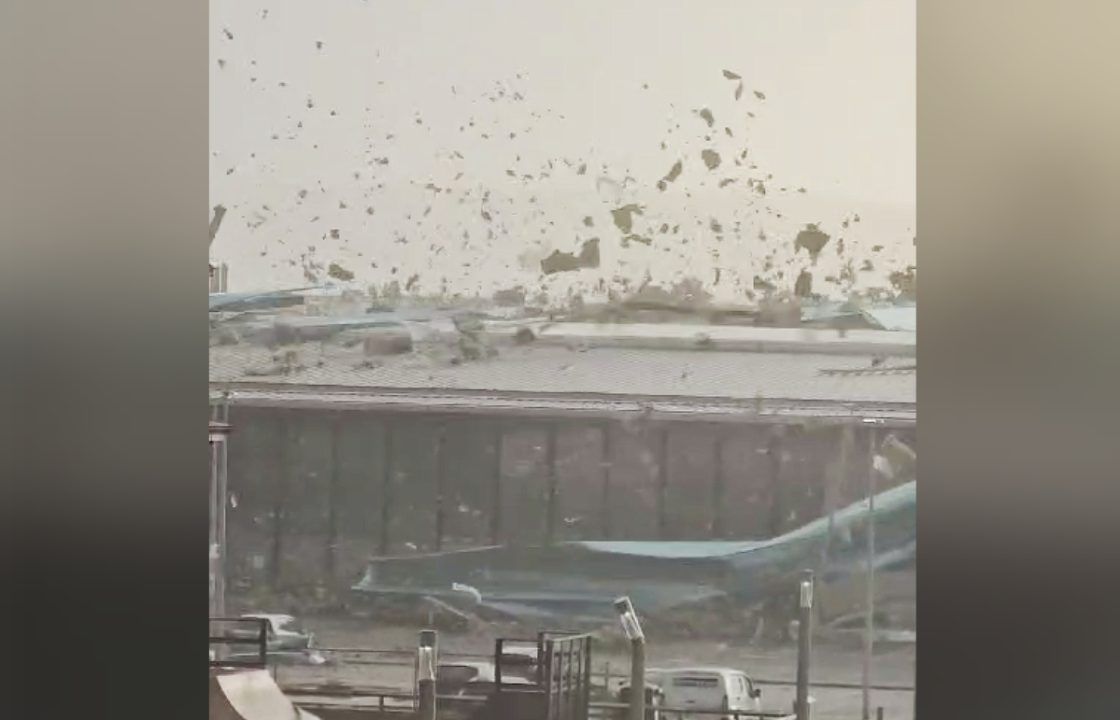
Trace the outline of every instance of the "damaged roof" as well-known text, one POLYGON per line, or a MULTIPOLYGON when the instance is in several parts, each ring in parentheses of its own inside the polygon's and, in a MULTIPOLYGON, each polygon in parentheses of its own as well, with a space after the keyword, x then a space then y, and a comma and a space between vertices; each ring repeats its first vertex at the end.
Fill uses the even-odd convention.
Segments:
MULTIPOLYGON (((802 568, 818 564, 826 547, 828 560, 818 576, 826 584, 865 572, 868 552, 859 537, 869 521, 869 503, 865 498, 781 535, 762 541, 651 541, 575 541, 535 547, 497 546, 406 556, 371 558, 364 576, 351 589, 376 596, 410 598, 435 597, 473 612, 481 607, 519 618, 607 619, 614 615, 613 599, 627 594, 647 613, 658 613, 719 597, 747 605, 786 592, 802 568)), ((872 565, 878 569, 910 566, 916 557, 916 480, 911 480, 875 495, 874 520, 878 536, 872 565)))
POLYGON ((521 346, 509 343, 497 348, 495 357, 452 363, 438 352, 425 352, 422 347, 405 354, 368 357, 359 343, 348 348, 328 341, 284 347, 290 359, 288 367, 277 367, 275 350, 252 344, 217 345, 210 349, 210 379, 212 386, 232 389, 233 401, 241 404, 355 407, 386 405, 400 408, 492 411, 537 409, 544 413, 655 411, 703 415, 764 414, 822 417, 879 415, 908 424, 913 421, 916 401, 915 361, 911 352, 904 355, 843 354, 835 348, 816 353, 786 345, 787 352, 651 348, 537 343, 521 346))

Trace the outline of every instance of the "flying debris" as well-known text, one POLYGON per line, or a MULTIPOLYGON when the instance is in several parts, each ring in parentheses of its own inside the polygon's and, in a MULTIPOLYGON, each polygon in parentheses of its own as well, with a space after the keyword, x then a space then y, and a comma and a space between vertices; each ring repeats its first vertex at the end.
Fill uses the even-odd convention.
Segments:
POLYGON ((614 223, 620 231, 627 234, 632 231, 633 223, 633 215, 639 215, 643 214, 643 208, 636 204, 629 204, 613 210, 611 212, 614 223))
POLYGON ((664 191, 666 188, 668 183, 674 182, 681 174, 683 170, 683 163, 681 160, 677 160, 666 175, 662 179, 658 181, 657 185, 658 189, 664 191))
POLYGON ((541 271, 546 275, 577 270, 585 268, 596 268, 600 266, 599 238, 592 238, 582 243, 579 254, 567 253, 556 250, 546 258, 540 261, 541 271))
POLYGON ((795 251, 804 248, 810 255, 811 259, 815 262, 819 254, 824 247, 830 240, 830 236, 819 229, 816 224, 808 224, 803 230, 799 232, 795 239, 795 251))
POLYGON ((333 262, 329 265, 327 273, 329 277, 342 281, 348 281, 353 280, 354 276, 353 272, 345 268, 340 264, 336 262, 333 262))

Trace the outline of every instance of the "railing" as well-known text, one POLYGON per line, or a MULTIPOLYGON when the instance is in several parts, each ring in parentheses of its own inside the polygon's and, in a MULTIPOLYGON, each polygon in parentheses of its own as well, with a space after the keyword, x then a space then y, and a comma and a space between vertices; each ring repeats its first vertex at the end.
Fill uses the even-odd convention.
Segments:
POLYGON ((541 633, 539 646, 543 652, 541 667, 542 680, 547 677, 546 687, 548 720, 587 720, 589 713, 591 661, 591 636, 587 634, 561 633, 547 633, 541 633))
POLYGON ((209 619, 212 628, 214 623, 238 624, 255 626, 255 631, 252 637, 241 635, 215 634, 211 628, 209 643, 211 650, 211 658, 209 662, 211 667, 239 667, 268 668, 268 620, 263 618, 219 618, 213 617, 209 619), (228 657, 223 649, 230 646, 252 646, 256 648, 256 653, 249 657, 228 657))
MULTIPOLYGON (((415 649, 380 649, 337 647, 317 647, 316 649, 340 666, 350 665, 361 666, 394 666, 411 665, 415 659, 415 649)), ((606 663, 592 670, 592 686, 604 685, 603 678, 625 679, 626 670, 606 663)), ((815 680, 811 683, 814 688, 858 691, 864 686, 858 682, 848 682, 815 680)), ((471 652, 440 651, 440 659, 493 660, 493 653, 471 652)), ((797 683, 792 679, 751 677, 756 686, 794 687, 797 683)), ((872 690, 888 692, 914 692, 914 685, 883 683, 875 683, 869 686, 872 690)), ((536 640, 510 641, 534 645, 536 640)))
MULTIPOLYGON (((779 718, 791 718, 795 717, 792 713, 772 710, 734 710, 682 708, 658 706, 647 706, 646 714, 648 718, 659 717, 663 720, 674 720, 678 717, 688 717, 707 716, 740 720, 779 718)), ((591 703, 592 717, 616 717, 625 718, 630 706, 626 703, 606 702, 591 703)))
MULTIPOLYGON (((287 686, 283 690, 298 705, 308 709, 338 707, 334 704, 309 700, 301 701, 299 697, 326 697, 356 700, 370 700, 369 704, 354 703, 348 709, 375 711, 381 713, 412 713, 416 695, 409 693, 399 693, 364 691, 343 692, 336 688, 287 686)), ((792 713, 770 710, 735 710, 680 708, 663 706, 655 706, 647 709, 647 717, 659 717, 663 720, 674 720, 678 716, 725 718, 733 720, 765 720, 794 718, 792 713)), ((615 718, 625 718, 629 708, 629 704, 613 702, 593 702, 589 704, 589 717, 598 719, 615 718)), ((436 698, 442 708, 458 705, 484 705, 491 699, 484 696, 447 696, 441 695, 436 698)))

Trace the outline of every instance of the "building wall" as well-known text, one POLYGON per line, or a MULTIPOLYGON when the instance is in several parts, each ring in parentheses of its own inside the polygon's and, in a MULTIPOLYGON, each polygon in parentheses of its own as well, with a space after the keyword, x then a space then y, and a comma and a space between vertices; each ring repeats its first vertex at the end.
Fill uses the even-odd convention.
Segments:
POLYGON ((681 423, 653 426, 579 421, 547 422, 345 412, 303 411, 233 407, 230 420, 235 430, 229 447, 229 574, 233 585, 285 587, 314 584, 343 589, 358 578, 369 555, 426 552, 444 550, 498 543, 538 544, 546 541, 550 504, 554 540, 605 539, 745 539, 769 537, 820 516, 829 502, 838 507, 864 496, 869 430, 855 427, 848 438, 847 470, 838 467, 844 438, 841 428, 681 423), (499 475, 495 445, 501 431, 499 475), (554 474, 549 472, 549 454, 554 454, 554 474), (550 452, 550 427, 556 435, 550 452))

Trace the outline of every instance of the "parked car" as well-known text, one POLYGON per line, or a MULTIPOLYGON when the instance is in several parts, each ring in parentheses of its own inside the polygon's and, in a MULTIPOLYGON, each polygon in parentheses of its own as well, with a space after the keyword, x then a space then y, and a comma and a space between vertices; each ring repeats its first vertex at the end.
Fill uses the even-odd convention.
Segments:
MULTIPOLYGON (((313 634, 307 631, 297 619, 290 615, 269 613, 248 613, 241 616, 246 619, 265 620, 267 625, 267 642, 269 651, 296 650, 308 649, 312 646, 314 639, 313 634)), ((256 636, 256 630, 245 630, 239 628, 236 632, 252 637, 256 636)))
MULTIPOLYGON (((314 635, 305 629, 299 621, 291 615, 271 613, 250 613, 240 616, 245 619, 266 621, 266 649, 268 664, 273 665, 322 665, 327 663, 326 657, 313 647, 314 635)), ((247 623, 231 630, 228 634, 235 638, 246 640, 256 640, 260 629, 254 624, 247 623)), ((231 660, 251 660, 258 655, 256 649, 248 650, 242 645, 235 650, 225 654, 224 658, 231 660)))
MULTIPOLYGON (((722 667, 692 667, 673 669, 648 669, 646 675, 648 683, 660 687, 662 694, 662 715, 672 720, 711 720, 712 715, 690 715, 686 710, 725 711, 737 711, 748 712, 761 710, 760 700, 761 691, 749 676, 738 670, 722 667)), ((730 714, 722 716, 726 720, 733 720, 734 716, 730 714)))

